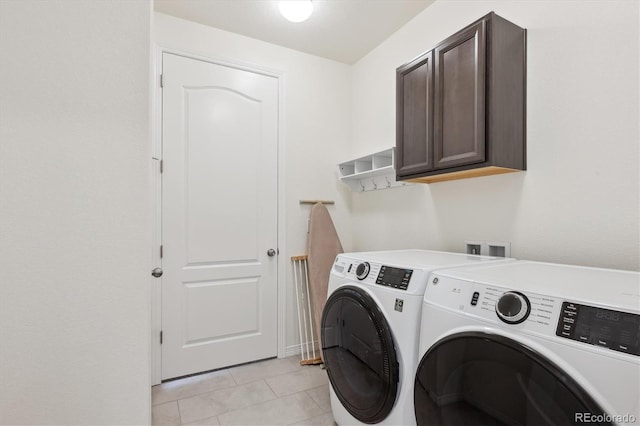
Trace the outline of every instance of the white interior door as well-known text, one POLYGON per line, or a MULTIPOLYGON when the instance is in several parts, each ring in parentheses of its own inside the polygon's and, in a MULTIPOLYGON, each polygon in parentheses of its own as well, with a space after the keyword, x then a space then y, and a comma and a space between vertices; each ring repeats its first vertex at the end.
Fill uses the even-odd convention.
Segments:
POLYGON ((277 252, 277 200, 278 78, 262 74, 165 53, 163 57, 163 165, 162 238, 163 242, 162 313, 162 380, 277 355, 277 256, 267 255, 270 248, 277 252))

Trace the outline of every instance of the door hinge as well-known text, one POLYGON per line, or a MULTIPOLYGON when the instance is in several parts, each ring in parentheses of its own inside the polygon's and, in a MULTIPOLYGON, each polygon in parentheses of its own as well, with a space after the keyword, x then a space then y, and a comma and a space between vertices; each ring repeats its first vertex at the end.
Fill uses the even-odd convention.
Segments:
POLYGON ((160 74, 160 87, 162 88, 164 87, 164 83, 163 74, 160 74))
POLYGON ((162 260, 163 256, 163 245, 161 245, 160 248, 160 257, 162 260))
POLYGON ((163 173, 163 160, 160 160, 160 173, 163 173))
POLYGON ((160 331, 160 343, 162 346, 163 342, 163 331, 160 331))

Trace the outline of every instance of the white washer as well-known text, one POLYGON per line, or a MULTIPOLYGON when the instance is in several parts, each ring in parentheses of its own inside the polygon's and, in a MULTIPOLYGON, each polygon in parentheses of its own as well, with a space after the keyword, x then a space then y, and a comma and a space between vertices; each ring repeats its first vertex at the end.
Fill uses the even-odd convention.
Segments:
POLYGON ((421 359, 416 374, 414 393, 415 411, 418 424, 448 425, 519 424, 638 424, 640 416, 640 275, 636 272, 590 268, 534 262, 516 261, 509 263, 486 265, 456 270, 440 270, 431 275, 424 299, 420 348, 421 359))
POLYGON ((331 384, 330 395, 334 419, 339 424, 376 424, 399 425, 415 424, 413 405, 413 382, 418 359, 419 330, 423 297, 429 274, 436 268, 471 265, 506 259, 420 250, 403 250, 339 254, 336 258, 330 276, 327 301, 323 313, 321 335, 324 361, 331 384))

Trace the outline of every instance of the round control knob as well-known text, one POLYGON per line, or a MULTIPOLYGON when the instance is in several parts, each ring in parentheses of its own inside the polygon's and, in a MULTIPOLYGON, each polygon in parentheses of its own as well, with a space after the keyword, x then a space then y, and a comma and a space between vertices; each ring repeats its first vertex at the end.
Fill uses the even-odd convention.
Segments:
POLYGON ((510 324, 517 324, 523 322, 529 315, 531 309, 529 300, 527 298, 524 294, 517 292, 505 292, 498 301, 495 306, 496 313, 503 322, 510 324))
POLYGON ((368 276, 370 269, 370 264, 367 262, 363 262, 358 265, 356 269, 356 276, 359 280, 363 280, 364 279, 368 276))

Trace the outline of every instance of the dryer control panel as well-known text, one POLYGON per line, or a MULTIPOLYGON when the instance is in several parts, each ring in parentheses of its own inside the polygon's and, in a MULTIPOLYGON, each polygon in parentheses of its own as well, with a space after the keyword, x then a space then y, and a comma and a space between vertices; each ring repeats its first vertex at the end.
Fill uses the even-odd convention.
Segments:
POLYGON ((425 295, 425 302, 437 305, 482 318, 493 323, 501 323, 515 328, 549 336, 555 333, 556 323, 560 309, 561 301, 555 298, 530 292, 516 292, 508 288, 469 282, 436 275, 431 276, 430 284, 427 288, 425 295))
POLYGON ((533 333, 549 337, 569 339, 578 342, 637 356, 640 356, 640 318, 639 314, 572 302, 559 298, 538 294, 528 291, 522 292, 507 288, 460 280, 448 277, 440 276, 436 273, 432 276, 425 295, 425 303, 431 304, 481 318, 495 324, 501 324, 522 332, 533 333))
POLYGON ((597 346, 605 347, 614 350, 640 356, 640 315, 624 312, 568 302, 563 302, 559 320, 557 326, 556 335, 562 337, 597 346))

